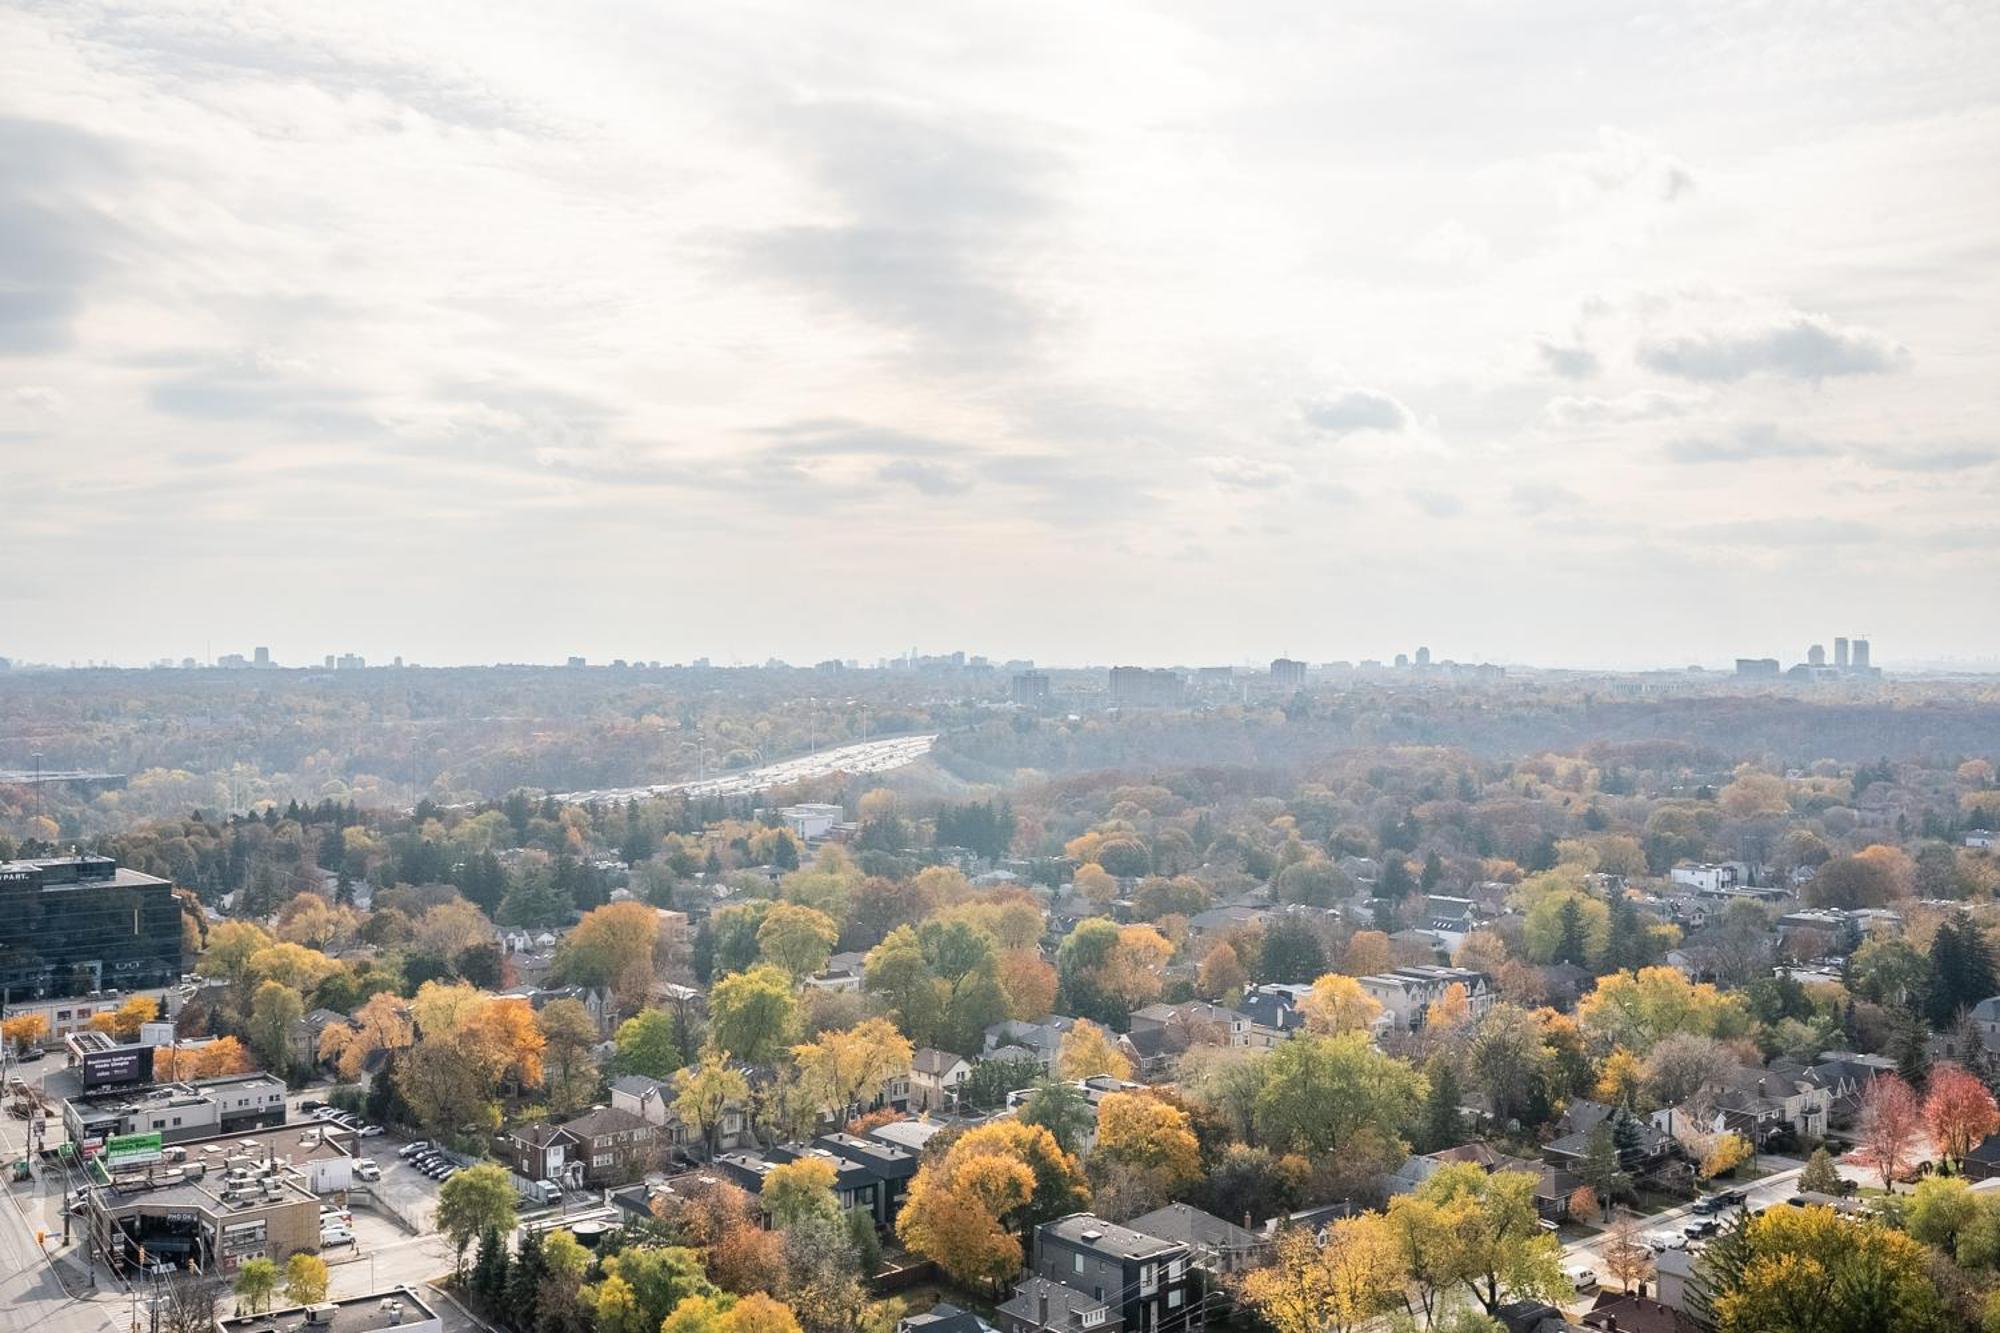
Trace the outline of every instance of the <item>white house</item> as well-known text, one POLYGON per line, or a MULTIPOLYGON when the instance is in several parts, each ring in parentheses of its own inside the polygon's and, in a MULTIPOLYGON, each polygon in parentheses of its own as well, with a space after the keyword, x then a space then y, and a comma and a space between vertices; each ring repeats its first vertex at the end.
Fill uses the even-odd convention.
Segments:
POLYGON ((844 809, 841 805, 825 803, 804 803, 780 808, 777 812, 796 837, 804 841, 815 841, 824 837, 844 818, 844 809))
POLYGON ((912 1110, 928 1111, 956 1105, 960 1088, 972 1071, 971 1063, 954 1053, 923 1047, 915 1052, 909 1079, 909 1103, 912 1110))

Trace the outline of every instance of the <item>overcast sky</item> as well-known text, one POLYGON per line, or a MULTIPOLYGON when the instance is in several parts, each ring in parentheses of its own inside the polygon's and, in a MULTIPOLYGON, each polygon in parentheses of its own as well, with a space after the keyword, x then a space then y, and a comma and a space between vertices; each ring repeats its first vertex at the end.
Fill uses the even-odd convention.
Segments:
POLYGON ((2000 6, 1976 3, 1527 3, 1116 5, 172 3, 0 3, 0 654, 45 660, 203 655, 267 644, 287 662, 348 650, 434 662, 624 657, 805 660, 956 648, 1056 662, 1362 658, 1427 644, 1442 658, 1632 666, 1802 656, 1807 641, 1869 633, 1881 663, 2000 656, 1994 549, 2000 518, 2000 6))

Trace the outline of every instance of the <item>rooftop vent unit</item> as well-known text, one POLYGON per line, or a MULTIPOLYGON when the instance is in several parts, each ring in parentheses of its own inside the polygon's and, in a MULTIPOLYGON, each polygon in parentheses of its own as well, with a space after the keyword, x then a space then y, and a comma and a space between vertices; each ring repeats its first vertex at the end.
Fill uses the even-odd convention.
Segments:
POLYGON ((306 1307, 304 1314, 306 1325, 323 1326, 330 1325, 338 1311, 338 1306, 331 1302, 320 1302, 306 1307))

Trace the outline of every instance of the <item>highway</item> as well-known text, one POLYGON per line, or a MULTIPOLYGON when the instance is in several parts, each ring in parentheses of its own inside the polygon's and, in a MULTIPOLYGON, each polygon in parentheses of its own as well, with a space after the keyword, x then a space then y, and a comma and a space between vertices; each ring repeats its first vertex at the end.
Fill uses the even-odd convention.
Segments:
POLYGON ((929 752, 938 737, 934 734, 871 740, 833 748, 742 771, 696 781, 645 786, 560 793, 554 799, 567 804, 614 803, 681 792, 692 798, 739 796, 840 773, 865 774, 889 771, 913 763, 929 752))

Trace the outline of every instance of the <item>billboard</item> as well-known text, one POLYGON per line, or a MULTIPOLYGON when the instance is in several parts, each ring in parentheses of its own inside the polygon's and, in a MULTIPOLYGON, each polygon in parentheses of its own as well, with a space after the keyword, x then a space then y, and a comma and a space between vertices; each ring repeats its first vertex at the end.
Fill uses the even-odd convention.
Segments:
POLYGON ((105 1085, 151 1081, 153 1069, 153 1047, 141 1045, 117 1046, 107 1050, 85 1051, 78 1057, 81 1082, 85 1090, 105 1085))
POLYGON ((102 1159, 107 1169, 112 1170, 146 1165, 160 1160, 162 1156, 162 1136, 158 1133, 145 1133, 111 1137, 105 1141, 102 1151, 102 1159))

